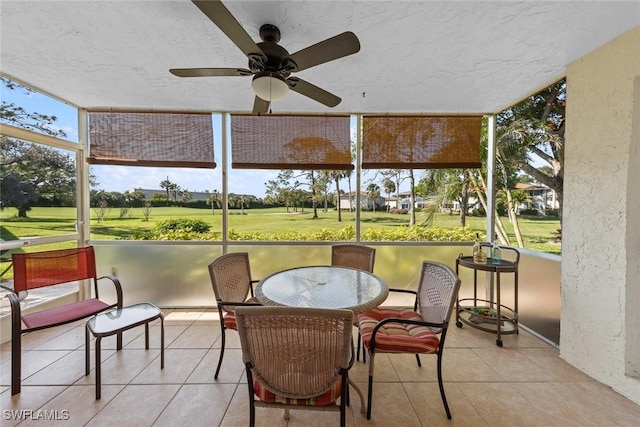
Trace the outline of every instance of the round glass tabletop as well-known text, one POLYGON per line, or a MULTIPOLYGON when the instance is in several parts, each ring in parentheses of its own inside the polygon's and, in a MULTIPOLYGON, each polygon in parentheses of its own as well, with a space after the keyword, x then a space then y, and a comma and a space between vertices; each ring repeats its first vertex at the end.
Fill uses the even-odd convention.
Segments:
POLYGON ((349 268, 332 266, 310 266, 291 269, 275 273, 261 280, 256 288, 256 298, 264 305, 271 305, 336 309, 350 309, 357 313, 363 312, 378 306, 387 298, 389 291, 387 286, 382 279, 375 275, 361 270, 349 268))

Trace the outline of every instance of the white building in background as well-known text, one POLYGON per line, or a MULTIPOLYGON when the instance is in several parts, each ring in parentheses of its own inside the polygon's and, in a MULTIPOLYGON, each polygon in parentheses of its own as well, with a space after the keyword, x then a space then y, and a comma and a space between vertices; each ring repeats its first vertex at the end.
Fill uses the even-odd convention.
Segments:
MULTIPOLYGON (((384 210, 386 205, 386 199, 381 196, 376 198, 372 198, 368 197, 366 192, 360 192, 360 205, 361 209, 373 210, 375 206, 376 211, 380 209, 384 210)), ((341 210, 346 210, 355 209, 357 205, 356 200, 357 192, 351 192, 349 193, 344 193, 340 194, 340 202, 339 206, 341 210)))
POLYGON ((559 204, 556 192, 552 189, 543 184, 537 183, 516 183, 516 190, 521 190, 529 194, 531 201, 528 203, 521 204, 518 208, 519 211, 533 208, 543 214, 548 210, 552 209, 555 210, 559 209, 559 204))

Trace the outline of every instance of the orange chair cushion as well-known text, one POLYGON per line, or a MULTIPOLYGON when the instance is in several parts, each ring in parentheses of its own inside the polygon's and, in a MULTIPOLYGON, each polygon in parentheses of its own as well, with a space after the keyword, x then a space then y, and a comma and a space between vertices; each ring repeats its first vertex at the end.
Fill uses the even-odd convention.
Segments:
MULTIPOLYGON (((229 311, 224 314, 223 322, 226 329, 237 330, 237 327, 235 313, 234 311, 229 311)), ((249 302, 258 303, 258 302, 257 298, 253 297, 251 297, 245 302, 249 302)))
POLYGON ((258 381, 255 378, 253 382, 254 388, 254 394, 262 401, 266 403, 276 403, 293 405, 316 406, 326 406, 335 403, 341 394, 341 381, 338 380, 329 390, 319 396, 307 399, 293 399, 277 395, 267 389, 258 381))
MULTIPOLYGON (((378 330, 375 339, 375 351, 390 353, 404 353, 419 354, 436 353, 439 345, 439 337, 429 327, 409 324, 387 323, 378 330)), ((364 346, 369 348, 373 329, 380 321, 389 318, 408 319, 422 321, 421 316, 412 310, 403 308, 388 308, 380 307, 358 315, 359 328, 364 346)))

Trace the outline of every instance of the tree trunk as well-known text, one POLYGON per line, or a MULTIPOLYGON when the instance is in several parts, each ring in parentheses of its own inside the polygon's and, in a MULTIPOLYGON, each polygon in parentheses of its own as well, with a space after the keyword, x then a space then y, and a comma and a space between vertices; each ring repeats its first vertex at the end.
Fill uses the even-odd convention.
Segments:
POLYGON ((317 210, 316 189, 315 176, 312 171, 311 174, 311 183, 312 203, 313 214, 312 218, 317 220, 318 216, 317 210))
POLYGON ((339 187, 339 177, 335 177, 336 190, 336 194, 338 217, 338 221, 340 222, 342 221, 341 212, 340 190, 339 187))
POLYGON ((414 173, 413 169, 409 169, 410 191, 410 222, 409 226, 413 226, 416 222, 415 205, 415 182, 414 173))
POLYGON ((460 227, 466 227, 466 216, 468 208, 469 194, 470 191, 469 184, 466 179, 463 183, 461 193, 460 202, 460 206, 459 223, 460 227))
MULTIPOLYGON (((481 176, 479 177, 480 181, 480 186, 471 171, 467 171, 473 187, 485 211, 488 212, 488 208, 485 196, 487 189, 486 184, 481 176)), ((497 209, 494 209, 495 225, 496 229, 494 230, 496 234, 498 234, 500 240, 502 244, 509 245, 510 243, 507 232, 498 214, 497 209)))
POLYGON ((507 196, 509 215, 514 228, 514 232, 517 242, 519 248, 524 248, 524 244, 520 228, 519 227, 518 219, 513 200, 511 190, 505 187, 505 191, 507 196))

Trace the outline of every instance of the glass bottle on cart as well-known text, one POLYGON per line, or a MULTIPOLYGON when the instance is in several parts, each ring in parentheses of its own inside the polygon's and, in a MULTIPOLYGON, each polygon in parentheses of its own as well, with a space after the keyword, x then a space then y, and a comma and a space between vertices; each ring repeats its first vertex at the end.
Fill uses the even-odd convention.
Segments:
POLYGON ((476 263, 486 263, 487 259, 486 253, 484 251, 481 244, 479 235, 480 234, 476 233, 476 238, 473 247, 473 261, 476 263))
POLYGON ((495 265, 500 265, 501 263, 501 250, 499 245, 498 236, 496 233, 491 250, 491 254, 492 264, 495 265))

